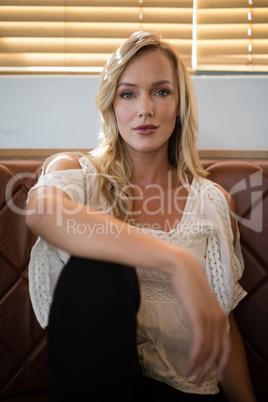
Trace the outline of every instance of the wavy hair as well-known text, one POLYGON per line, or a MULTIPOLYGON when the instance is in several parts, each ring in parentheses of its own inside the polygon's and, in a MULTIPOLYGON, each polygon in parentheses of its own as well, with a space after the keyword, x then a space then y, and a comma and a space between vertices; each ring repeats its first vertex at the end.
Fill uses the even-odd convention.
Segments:
POLYGON ((199 158, 196 143, 198 128, 197 102, 191 80, 188 72, 177 52, 158 34, 140 31, 132 34, 108 60, 103 70, 100 81, 99 92, 95 102, 101 115, 101 130, 99 134, 99 146, 94 150, 90 152, 91 159, 99 173, 99 179, 100 191, 112 208, 113 215, 125 221, 130 220, 132 208, 130 179, 132 170, 132 164, 119 132, 113 108, 113 102, 119 77, 129 62, 139 52, 151 49, 159 49, 171 60, 177 73, 177 82, 179 98, 179 112, 173 132, 169 140, 168 151, 169 163, 176 168, 180 182, 184 185, 193 178, 205 177, 206 173, 201 164, 199 158))

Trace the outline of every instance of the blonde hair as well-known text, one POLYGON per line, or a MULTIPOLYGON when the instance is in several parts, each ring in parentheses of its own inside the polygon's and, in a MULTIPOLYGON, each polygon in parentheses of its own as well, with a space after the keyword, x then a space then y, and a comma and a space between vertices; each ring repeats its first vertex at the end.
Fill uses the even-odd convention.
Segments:
POLYGON ((190 77, 186 68, 180 58, 170 45, 164 41, 159 34, 140 31, 132 34, 130 38, 123 43, 107 62, 101 75, 99 91, 96 101, 97 107, 101 114, 101 131, 99 135, 100 145, 90 153, 94 163, 100 175, 99 183, 101 192, 109 204, 113 206, 113 215, 125 221, 131 219, 132 201, 131 203, 130 180, 132 168, 131 161, 126 150, 122 139, 119 133, 113 107, 113 102, 119 77, 127 65, 138 52, 150 49, 159 49, 171 60, 177 73, 177 81, 179 97, 179 110, 180 114, 176 121, 174 130, 169 140, 168 153, 169 162, 177 169, 179 179, 182 184, 186 184, 187 179, 205 177, 206 173, 200 163, 196 143, 198 127, 198 118, 196 98, 190 77))

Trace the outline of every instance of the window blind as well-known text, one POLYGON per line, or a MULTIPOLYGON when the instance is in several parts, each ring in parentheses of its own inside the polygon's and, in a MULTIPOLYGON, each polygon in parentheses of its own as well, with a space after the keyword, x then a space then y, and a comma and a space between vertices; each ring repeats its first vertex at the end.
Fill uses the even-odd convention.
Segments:
POLYGON ((114 52, 121 42, 130 36, 134 31, 141 30, 159 32, 177 48, 182 55, 187 66, 191 66, 192 22, 192 0, 123 0, 0 0, 0 67, 2 72, 6 71, 31 72, 35 71, 68 72, 95 72, 100 70, 109 56, 114 52))
POLYGON ((198 0, 196 11, 196 52, 197 70, 218 71, 234 71, 251 72, 268 71, 268 0, 226 0, 222 1, 212 0, 198 0))
POLYGON ((177 48, 189 70, 206 71, 227 71, 268 72, 268 0, 91 0, 0 0, 0 73, 34 73, 38 72, 81 73, 99 72, 110 55, 132 32, 139 30, 161 32, 165 38, 177 48))

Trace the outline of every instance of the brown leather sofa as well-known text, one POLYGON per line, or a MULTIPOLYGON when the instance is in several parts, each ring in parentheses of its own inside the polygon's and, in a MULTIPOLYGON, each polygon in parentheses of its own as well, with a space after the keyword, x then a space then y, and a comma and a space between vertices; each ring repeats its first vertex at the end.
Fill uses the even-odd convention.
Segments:
MULTIPOLYGON (((23 212, 28 190, 35 184, 43 161, 31 160, 1 160, 0 165, 0 265, 1 272, 0 277, 0 399, 4 401, 17 402, 48 402, 49 376, 46 349, 46 331, 41 329, 34 316, 29 297, 27 273, 30 251, 36 237, 26 228, 23 212)), ((251 374, 258 401, 268 401, 268 161, 211 161, 207 160, 202 162, 211 175, 208 177, 220 184, 230 192, 235 202, 237 216, 240 228, 242 249, 245 262, 245 270, 241 282, 248 293, 247 297, 240 303, 235 312, 237 321, 244 340, 251 374)))

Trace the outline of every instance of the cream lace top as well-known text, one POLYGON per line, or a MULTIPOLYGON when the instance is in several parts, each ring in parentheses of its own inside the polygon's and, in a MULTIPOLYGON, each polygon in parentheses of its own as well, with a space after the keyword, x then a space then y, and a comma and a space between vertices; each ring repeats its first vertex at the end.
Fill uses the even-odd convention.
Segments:
MULTIPOLYGON (((233 238, 228 205, 223 194, 211 181, 204 179, 198 181, 194 179, 191 185, 191 192, 188 196, 182 218, 176 228, 166 232, 150 229, 145 227, 140 229, 153 236, 184 248, 193 254, 198 260, 224 312, 228 315, 246 294, 238 282, 243 272, 243 262, 239 242, 239 235, 238 230, 235 249, 233 245, 233 238)), ((201 387, 197 387, 194 382, 194 376, 185 379, 182 374, 189 357, 191 346, 191 331, 183 310, 170 285, 169 278, 165 275, 155 271, 146 270, 141 267, 137 267, 141 291, 141 303, 138 315, 138 326, 137 341, 139 357, 143 373, 148 376, 165 382, 185 392, 205 394, 214 394, 219 392, 214 370, 209 374, 201 387)), ((56 248, 39 237, 32 250, 29 266, 29 287, 31 300, 37 319, 42 327, 47 326, 49 310, 55 286, 61 270, 70 257, 66 252, 56 248)), ((40 186, 51 186, 60 188, 67 193, 72 200, 96 207, 109 213, 107 202, 99 195, 96 170, 86 156, 82 156, 79 161, 82 169, 59 171, 46 174, 42 174, 38 182, 29 192, 40 186)))

